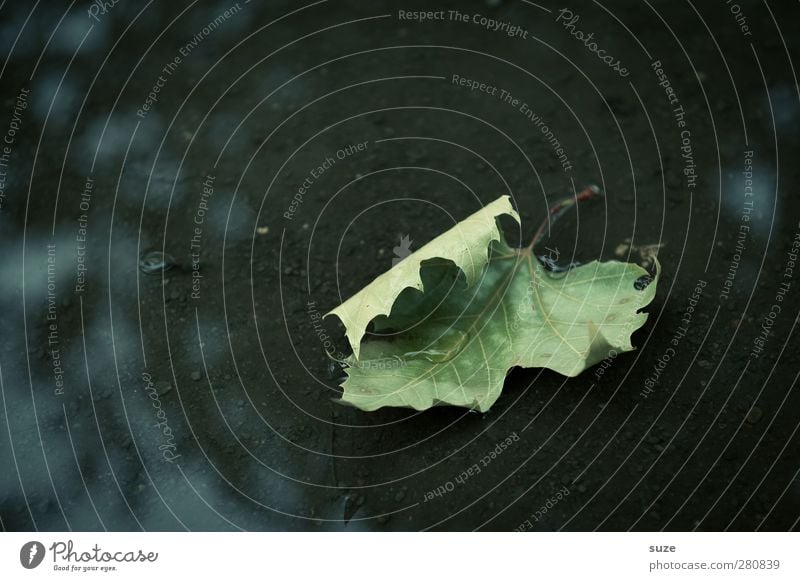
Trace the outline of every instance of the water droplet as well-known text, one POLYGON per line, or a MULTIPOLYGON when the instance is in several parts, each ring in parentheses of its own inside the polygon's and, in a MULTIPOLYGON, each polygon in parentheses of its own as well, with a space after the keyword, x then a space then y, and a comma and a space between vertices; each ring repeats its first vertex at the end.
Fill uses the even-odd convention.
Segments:
POLYGON ((406 352, 403 357, 406 359, 423 359, 435 363, 442 363, 448 361, 457 355, 463 348, 467 344, 468 334, 457 329, 437 326, 426 331, 425 335, 415 339, 421 344, 428 344, 424 350, 406 352))
POLYGON ((581 266, 581 263, 577 261, 573 261, 566 265, 560 264, 550 255, 541 255, 537 257, 540 263, 546 271, 553 273, 565 273, 573 269, 581 266))
POLYGON ((152 275, 167 271, 176 266, 176 261, 170 254, 159 251, 151 251, 141 255, 139 262, 139 269, 145 274, 152 275))

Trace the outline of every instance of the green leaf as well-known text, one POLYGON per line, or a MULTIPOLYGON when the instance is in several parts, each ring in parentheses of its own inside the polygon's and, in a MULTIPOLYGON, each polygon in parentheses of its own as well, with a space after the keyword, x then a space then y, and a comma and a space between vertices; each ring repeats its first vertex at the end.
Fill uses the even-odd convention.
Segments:
POLYGON ((348 358, 342 401, 369 412, 385 406, 410 407, 421 411, 436 405, 454 405, 486 411, 499 398, 507 372, 515 366, 548 368, 570 377, 614 354, 632 350, 631 336, 648 318, 638 310, 653 301, 658 277, 642 290, 635 289, 635 282, 649 273, 638 265, 614 261, 602 263, 595 261, 560 274, 544 270, 530 248, 512 249, 504 240, 495 219, 504 213, 520 221, 507 195, 493 202, 415 252, 331 312, 342 320, 354 354, 348 358), (374 335, 361 343, 369 322, 374 323, 374 335))

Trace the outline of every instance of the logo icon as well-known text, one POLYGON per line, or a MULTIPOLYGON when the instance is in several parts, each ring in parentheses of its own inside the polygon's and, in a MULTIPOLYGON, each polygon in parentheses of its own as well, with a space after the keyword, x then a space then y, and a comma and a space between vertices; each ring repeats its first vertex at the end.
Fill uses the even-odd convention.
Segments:
POLYGON ((412 254, 411 246, 413 242, 408 235, 400 236, 399 245, 393 248, 394 254, 395 255, 392 260, 392 266, 394 266, 412 254))
POLYGON ((24 543, 20 551, 20 561, 23 567, 27 569, 33 569, 39 566, 45 557, 45 548, 42 543, 35 541, 24 543))

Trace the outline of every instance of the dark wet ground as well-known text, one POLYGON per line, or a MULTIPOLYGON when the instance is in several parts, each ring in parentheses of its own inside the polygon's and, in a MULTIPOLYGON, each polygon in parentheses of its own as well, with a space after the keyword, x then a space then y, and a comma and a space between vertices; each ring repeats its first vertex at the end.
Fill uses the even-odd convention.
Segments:
MULTIPOLYGON (((89 4, 5 2, 0 9, 0 138, 10 139, 0 146, 0 393, 0 518, 4 530, 412 530, 423 529, 796 530, 800 516, 797 323, 800 275, 794 263, 800 215, 797 192, 800 97, 796 74, 798 4, 787 2, 613 2, 573 5, 573 19, 548 2, 341 2, 139 3, 122 0, 104 11, 89 4), (544 246, 558 250, 560 262, 640 257, 631 245, 661 244, 663 274, 647 325, 633 336, 637 349, 569 380, 549 371, 515 370, 496 405, 485 415, 457 409, 360 411, 335 404, 337 389, 324 352, 326 338, 344 349, 341 328, 332 320, 315 326, 315 313, 324 313, 388 268, 404 235, 413 250, 504 192, 511 194, 522 215, 525 241, 544 217, 547 204, 589 184, 598 184, 605 194, 562 218, 544 246), (444 10, 444 20, 404 21, 398 11, 444 10), (453 83, 453 74, 498 88, 494 94, 453 83), (606 65, 592 50, 602 50, 620 64, 606 65), (498 21, 498 30, 486 29, 480 16, 498 21)), ((519 243, 520 233, 506 222, 507 237, 519 243)))

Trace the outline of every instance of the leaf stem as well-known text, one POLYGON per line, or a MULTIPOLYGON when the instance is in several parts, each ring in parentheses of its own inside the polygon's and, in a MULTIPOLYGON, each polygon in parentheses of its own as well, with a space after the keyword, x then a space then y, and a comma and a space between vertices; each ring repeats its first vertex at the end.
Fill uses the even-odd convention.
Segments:
POLYGON ((524 250, 528 252, 532 251, 536 245, 544 236, 546 227, 549 233, 548 225, 552 226, 567 210, 581 202, 595 197, 601 194, 598 186, 591 185, 584 188, 581 192, 569 197, 564 198, 558 201, 550 207, 547 215, 539 227, 530 243, 524 250))

